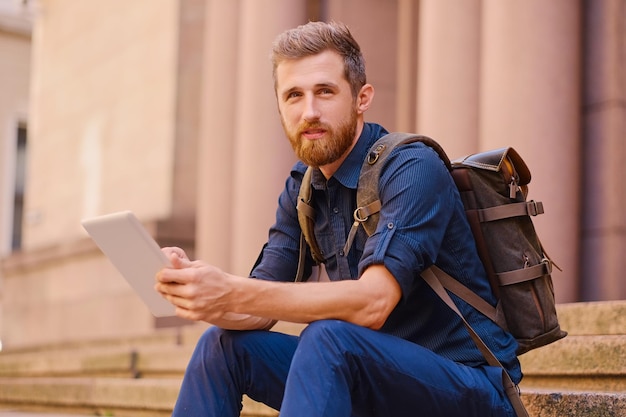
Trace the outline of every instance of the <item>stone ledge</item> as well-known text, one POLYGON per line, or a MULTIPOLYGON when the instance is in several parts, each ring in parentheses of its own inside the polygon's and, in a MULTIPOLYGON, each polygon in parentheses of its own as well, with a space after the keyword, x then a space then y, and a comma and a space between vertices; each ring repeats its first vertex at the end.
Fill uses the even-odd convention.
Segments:
POLYGON ((106 378, 0 378, 0 403, 7 404, 30 404, 34 406, 67 407, 85 408, 130 409, 165 411, 171 410, 175 402, 181 382, 179 379, 152 379, 106 378))
POLYGON ((44 354, 40 352, 33 352, 14 354, 0 355, 0 377, 50 377, 83 376, 95 377, 99 376, 116 377, 163 376, 182 376, 185 370, 193 350, 191 346, 150 346, 139 349, 130 349, 125 347, 51 352, 44 354))
MULTIPOLYGON (((0 353, 0 377, 17 376, 43 377, 50 376, 110 376, 117 377, 156 376, 164 377, 171 376, 182 376, 198 339, 206 327, 198 326, 190 326, 179 330, 170 329, 158 332, 151 336, 123 339, 116 341, 102 341, 78 343, 70 343, 63 345, 7 351, 0 353)), ((278 323, 275 330, 297 335, 303 326, 286 323, 278 323)))
POLYGON ((626 394, 622 393, 603 393, 569 392, 535 391, 527 392, 522 391, 522 399, 531 417, 622 417, 626 416, 626 394))
MULTIPOLYGON (((71 410, 78 412, 105 410, 112 412, 118 417, 159 416, 166 416, 170 414, 178 393, 180 384, 180 379, 142 379, 98 378, 0 378, 0 405, 24 409, 71 410)), ((522 397, 531 417, 626 417, 626 393, 577 392, 571 391, 523 390, 522 397)), ((276 417, 279 413, 244 396, 244 407, 241 415, 247 417, 276 417)))
POLYGON ((567 331, 570 336, 579 335, 626 335, 626 301, 603 301, 599 302, 584 302, 557 304, 557 311, 561 328, 567 331))
MULTIPOLYGON (((22 378, 0 378, 0 406, 8 406, 21 409, 57 411, 66 410, 75 412, 92 413, 104 410, 111 412, 117 417, 170 416, 180 388, 181 379, 167 378, 136 379, 122 378, 34 378, 24 377, 22 378)), ((243 403, 242 417, 275 417, 279 414, 270 408, 244 396, 243 403)))
MULTIPOLYGON (((0 376, 136 376, 140 375, 153 376, 182 375, 193 350, 193 344, 177 345, 170 343, 148 343, 144 346, 131 347, 122 342, 119 347, 110 347, 78 349, 74 347, 65 350, 13 352, 0 353, 0 376)), ((520 357, 524 373, 528 378, 565 376, 603 378, 612 377, 626 384, 626 335, 615 335, 611 336, 570 336, 551 345, 526 353, 520 357)), ((577 387, 555 387, 561 389, 569 389, 577 387)), ((602 385, 601 390, 608 389, 602 385)))
POLYGON ((581 375, 626 375, 626 335, 612 335, 608 336, 569 336, 559 341, 547 346, 529 352, 519 357, 525 374, 542 375, 581 375))

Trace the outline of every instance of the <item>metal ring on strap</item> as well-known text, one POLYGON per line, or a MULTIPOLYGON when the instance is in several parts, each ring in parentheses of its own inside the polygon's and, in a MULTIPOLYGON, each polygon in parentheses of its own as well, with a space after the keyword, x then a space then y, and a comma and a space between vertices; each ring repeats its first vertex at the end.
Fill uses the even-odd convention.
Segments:
POLYGON ((379 144, 374 150, 369 153, 366 159, 367 163, 371 165, 372 165, 377 162, 382 152, 383 152, 386 147, 387 146, 383 144, 379 144))
POLYGON ((379 212, 381 208, 381 204, 380 200, 376 200, 365 206, 361 206, 356 209, 353 214, 355 221, 362 223, 368 220, 370 216, 379 212))
POLYGON ((361 216, 361 212, 363 208, 364 207, 359 207, 354 211, 353 215, 354 219, 359 222, 365 222, 369 217, 369 215, 361 216))

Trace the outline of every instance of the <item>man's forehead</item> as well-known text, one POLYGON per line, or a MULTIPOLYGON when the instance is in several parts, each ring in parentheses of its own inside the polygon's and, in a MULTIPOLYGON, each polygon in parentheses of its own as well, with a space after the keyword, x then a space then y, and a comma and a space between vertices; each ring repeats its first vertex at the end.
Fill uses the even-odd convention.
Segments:
POLYGON ((343 79, 345 82, 344 62, 340 55, 333 51, 325 51, 318 54, 296 59, 283 60, 276 66, 276 76, 277 86, 279 90, 290 89, 299 86, 325 85, 328 84, 339 84, 343 79))

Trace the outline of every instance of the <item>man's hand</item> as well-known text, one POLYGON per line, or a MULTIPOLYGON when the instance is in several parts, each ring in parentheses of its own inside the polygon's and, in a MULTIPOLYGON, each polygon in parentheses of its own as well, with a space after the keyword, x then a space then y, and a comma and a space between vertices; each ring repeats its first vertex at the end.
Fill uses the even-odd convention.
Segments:
POLYGON ((167 247, 162 249, 170 261, 171 267, 162 269, 157 275, 155 289, 176 307, 176 315, 182 318, 198 321, 205 321, 224 328, 241 330, 248 329, 269 329, 275 324, 274 320, 243 314, 233 313, 227 299, 236 284, 237 277, 225 273, 218 268, 199 261, 191 261, 182 249, 174 247, 167 247))
POLYGON ((191 261, 181 248, 164 248, 163 251, 170 259, 171 267, 162 269, 156 276, 156 290, 176 307, 176 314, 180 317, 192 320, 202 320, 210 322, 218 321, 228 309, 226 299, 231 287, 230 278, 218 268, 199 261, 191 261))

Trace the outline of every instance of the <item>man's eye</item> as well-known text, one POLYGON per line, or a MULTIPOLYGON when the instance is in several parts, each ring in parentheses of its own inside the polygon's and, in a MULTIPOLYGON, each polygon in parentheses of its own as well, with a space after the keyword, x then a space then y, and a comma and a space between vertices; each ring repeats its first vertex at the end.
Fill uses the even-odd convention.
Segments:
POLYGON ((287 96, 286 98, 289 99, 295 98, 300 96, 301 94, 298 92, 290 92, 287 96))
POLYGON ((331 94, 334 92, 330 89, 326 88, 320 90, 320 94, 325 95, 331 94))

